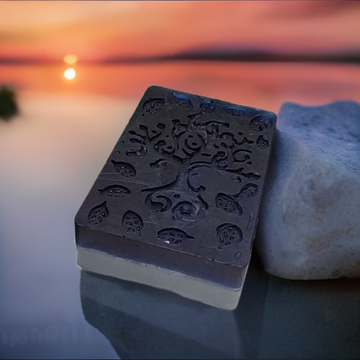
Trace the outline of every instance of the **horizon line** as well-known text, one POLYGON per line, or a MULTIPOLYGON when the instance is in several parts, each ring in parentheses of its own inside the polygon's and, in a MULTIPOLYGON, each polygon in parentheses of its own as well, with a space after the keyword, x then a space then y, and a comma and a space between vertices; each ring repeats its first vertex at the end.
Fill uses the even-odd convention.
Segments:
MULTIPOLYGON (((84 64, 97 65, 134 64, 173 61, 213 61, 236 62, 294 62, 337 63, 351 63, 356 64, 360 63, 360 52, 350 52, 312 54, 308 53, 300 54, 281 53, 261 51, 232 51, 226 52, 204 51, 199 51, 195 52, 183 52, 172 55, 165 55, 137 57, 111 57, 99 60, 81 60, 74 64, 69 64, 69 66, 74 66, 80 63, 84 64)), ((63 60, 49 59, 44 58, 0 57, 0 64, 15 65, 51 65, 63 63, 63 60)))

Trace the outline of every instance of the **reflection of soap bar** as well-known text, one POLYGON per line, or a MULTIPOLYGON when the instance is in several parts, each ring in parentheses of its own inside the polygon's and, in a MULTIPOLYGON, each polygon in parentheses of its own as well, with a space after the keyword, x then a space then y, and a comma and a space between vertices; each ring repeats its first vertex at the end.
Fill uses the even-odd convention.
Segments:
POLYGON ((83 269, 170 290, 186 297, 225 309, 233 309, 237 306, 250 257, 262 190, 273 139, 276 117, 273 113, 158 87, 150 87, 147 91, 107 161, 76 216, 76 238, 78 254, 78 263, 83 269))
MULTIPOLYGON (((121 359, 243 359, 247 353, 249 346, 244 340, 237 323, 236 319, 238 312, 225 311, 180 297, 173 293, 117 279, 97 275, 82 271, 80 282, 80 296, 82 308, 85 319, 107 337, 121 359)), ((256 342, 256 332, 251 332, 251 341, 256 342)), ((242 318, 241 327, 246 319, 242 318)))

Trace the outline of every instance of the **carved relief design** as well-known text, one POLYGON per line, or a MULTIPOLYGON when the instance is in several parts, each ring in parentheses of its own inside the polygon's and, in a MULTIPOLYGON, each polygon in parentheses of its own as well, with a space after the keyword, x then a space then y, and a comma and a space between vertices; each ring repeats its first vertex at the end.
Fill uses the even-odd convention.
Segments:
POLYGON ((130 190, 127 187, 119 185, 111 185, 103 189, 100 189, 98 190, 100 193, 109 197, 115 197, 113 198, 123 197, 129 194, 130 194, 130 190))
POLYGON ((145 205, 150 209, 157 212, 165 212, 171 209, 172 205, 172 202, 170 198, 166 196, 160 194, 156 194, 152 193, 147 196, 145 201, 145 205))
POLYGON ((245 112, 241 107, 233 105, 228 105, 224 107, 223 106, 223 110, 227 113, 233 116, 241 116, 245 115, 245 112))
POLYGON ((144 102, 143 109, 144 111, 143 116, 146 114, 154 114, 163 109, 165 105, 165 100, 161 98, 150 98, 150 99, 144 102))
POLYGON ((174 119, 168 124, 159 123, 155 125, 141 125, 137 128, 129 131, 131 137, 130 142, 140 144, 137 149, 132 148, 127 150, 126 154, 129 156, 144 156, 147 152, 146 144, 153 144, 154 149, 165 156, 169 156, 182 163, 192 158, 204 149, 216 149, 217 153, 212 152, 206 156, 214 158, 207 163, 213 163, 217 168, 221 168, 225 171, 239 171, 241 174, 240 168, 230 167, 234 163, 246 163, 246 165, 251 165, 251 150, 241 147, 241 145, 247 145, 255 142, 248 139, 240 132, 236 134, 227 130, 230 126, 228 123, 216 120, 208 120, 204 121, 196 120, 181 121, 178 119, 174 119))
MULTIPOLYGON (((139 214, 129 209, 120 220, 124 232, 140 238, 143 231, 143 239, 148 236, 144 230, 154 228, 155 234, 149 232, 149 239, 156 239, 170 246, 176 245, 195 238, 200 241, 206 235, 196 233, 197 222, 207 221, 212 228, 206 236, 213 237, 208 247, 220 260, 237 259, 243 256, 243 245, 239 246, 243 238, 242 227, 250 237, 256 223, 258 206, 253 205, 262 185, 263 167, 259 168, 258 164, 268 158, 275 118, 273 114, 263 111, 226 103, 220 101, 172 91, 160 91, 161 96, 153 96, 145 100, 131 122, 129 127, 117 146, 110 161, 114 169, 127 187, 120 185, 111 185, 98 190, 104 196, 114 198, 127 197, 113 203, 131 207, 131 202, 136 191, 136 202, 140 199, 144 205, 144 210, 137 210, 139 214), (164 229, 158 228, 164 220, 169 221, 170 227, 164 229), (190 227, 194 229, 193 236, 181 229, 190 227), (144 229, 143 224, 153 223, 144 229)), ((93 226, 103 222, 109 215, 105 202, 98 206, 102 210, 95 215, 96 207, 90 211, 93 226)))
POLYGON ((250 122, 249 125, 250 130, 257 132, 261 132, 269 130, 272 126, 274 121, 274 115, 271 113, 264 113, 254 117, 250 122))
POLYGON ((176 221, 189 222, 197 221, 205 216, 209 205, 201 198, 201 195, 192 195, 187 192, 178 190, 169 190, 165 188, 153 191, 146 197, 145 204, 149 209, 155 212, 164 212, 171 211, 172 219, 176 221))
POLYGON ((192 236, 188 235, 185 231, 175 228, 167 228, 159 231, 157 236, 158 240, 170 245, 178 245, 193 238, 192 236))
POLYGON ((223 211, 228 212, 226 213, 231 213, 235 214, 240 215, 242 214, 243 210, 241 207, 234 198, 230 196, 223 193, 218 193, 215 199, 216 206, 223 211))
POLYGON ((141 231, 143 227, 143 221, 141 217, 136 213, 130 210, 124 214, 122 221, 122 224, 124 228, 125 228, 127 233, 130 233, 135 235, 139 237, 141 236, 141 231))
POLYGON ((255 184, 249 183, 242 187, 242 188, 239 194, 239 197, 242 199, 253 197, 257 195, 258 191, 258 186, 255 184))
POLYGON ((158 168, 165 167, 168 163, 165 158, 161 158, 159 159, 158 159, 154 161, 149 163, 150 167, 154 169, 154 168, 158 168))
POLYGON ((237 247, 236 246, 237 244, 242 241, 243 237, 242 231, 241 230, 237 225, 224 223, 217 228, 218 248, 220 250, 229 250, 229 248, 237 247))
POLYGON ((267 140, 261 135, 260 135, 257 140, 256 142, 257 146, 261 149, 265 149, 269 147, 269 143, 268 140, 267 140))
POLYGON ((106 205, 106 201, 105 201, 99 205, 96 206, 91 209, 88 215, 88 223, 91 225, 99 225, 105 221, 108 217, 109 215, 109 211, 106 205))
POLYGON ((134 167, 134 166, 129 163, 118 161, 111 160, 112 163, 117 173, 118 172, 121 176, 126 177, 133 177, 136 175, 136 171, 134 167))
POLYGON ((200 106, 202 114, 209 114, 215 111, 216 110, 216 106, 214 100, 206 99, 208 100, 204 100, 201 104, 200 106))
POLYGON ((196 221, 198 214, 198 209, 190 202, 185 202, 179 202, 172 210, 173 214, 173 218, 176 220, 185 221, 196 221))
POLYGON ((183 106, 188 108, 193 107, 193 105, 189 97, 183 94, 175 93, 174 91, 173 96, 177 105, 183 106))
POLYGON ((143 145, 141 145, 137 148, 131 148, 127 150, 126 151, 126 155, 129 156, 137 157, 144 156, 147 154, 147 148, 143 145))

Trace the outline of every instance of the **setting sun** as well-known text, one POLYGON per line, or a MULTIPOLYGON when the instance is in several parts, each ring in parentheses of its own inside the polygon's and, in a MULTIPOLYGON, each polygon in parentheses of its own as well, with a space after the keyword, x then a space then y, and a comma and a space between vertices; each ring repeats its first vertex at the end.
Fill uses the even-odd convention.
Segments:
POLYGON ((71 68, 67 69, 64 73, 64 77, 70 80, 75 78, 76 74, 75 70, 71 68))
POLYGON ((69 55, 64 56, 63 60, 68 64, 73 64, 77 63, 78 59, 76 55, 72 54, 67 54, 69 55))

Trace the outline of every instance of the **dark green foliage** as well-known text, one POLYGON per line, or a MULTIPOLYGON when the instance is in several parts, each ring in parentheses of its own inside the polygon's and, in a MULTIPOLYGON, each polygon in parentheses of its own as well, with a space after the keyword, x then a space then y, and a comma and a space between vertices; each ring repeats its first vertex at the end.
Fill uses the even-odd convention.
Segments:
POLYGON ((0 118, 4 119, 5 120, 9 120, 10 118, 18 113, 18 108, 16 102, 15 96, 15 92, 6 86, 1 86, 0 89, 0 118))

